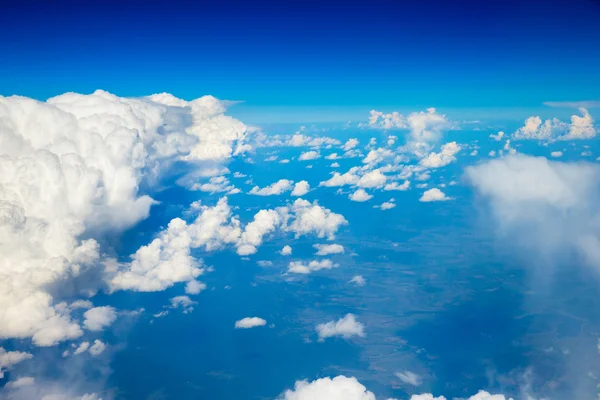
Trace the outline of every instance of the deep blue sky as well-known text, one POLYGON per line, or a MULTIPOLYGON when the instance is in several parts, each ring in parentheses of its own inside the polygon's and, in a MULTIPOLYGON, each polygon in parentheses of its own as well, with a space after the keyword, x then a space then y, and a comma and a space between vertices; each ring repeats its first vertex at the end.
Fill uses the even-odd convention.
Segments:
POLYGON ((418 108, 430 106, 460 108, 487 107, 536 107, 544 101, 587 100, 600 98, 600 0, 500 1, 494 0, 446 1, 257 1, 242 3, 231 1, 200 1, 191 6, 180 0, 115 3, 108 1, 72 1, 38 2, 5 0, 0 15, 0 94, 20 94, 42 99, 67 91, 90 92, 99 87, 126 97, 166 91, 188 100, 209 93, 221 98, 246 101, 247 107, 403 107, 418 108))

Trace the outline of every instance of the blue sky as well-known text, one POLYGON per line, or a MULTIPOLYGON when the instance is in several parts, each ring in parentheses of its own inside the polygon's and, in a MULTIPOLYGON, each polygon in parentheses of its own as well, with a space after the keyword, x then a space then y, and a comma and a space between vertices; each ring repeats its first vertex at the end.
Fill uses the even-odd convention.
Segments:
POLYGON ((353 107, 404 107, 452 109, 476 108, 507 109, 535 108, 545 101, 598 100, 600 54, 594 50, 600 38, 596 25, 600 14, 600 5, 594 0, 556 1, 492 1, 349 2, 290 2, 260 1, 249 4, 233 2, 129 2, 125 5, 108 2, 59 2, 56 6, 42 2, 12 2, 0 18, 3 39, 0 50, 5 55, 0 69, 0 87, 3 94, 20 94, 42 99, 72 90, 87 93, 99 88, 124 96, 147 95, 150 85, 155 92, 165 91, 187 100, 209 92, 219 98, 245 101, 249 113, 268 120, 273 106, 286 109, 298 119, 305 119, 303 110, 337 115, 340 122, 348 118, 353 107))

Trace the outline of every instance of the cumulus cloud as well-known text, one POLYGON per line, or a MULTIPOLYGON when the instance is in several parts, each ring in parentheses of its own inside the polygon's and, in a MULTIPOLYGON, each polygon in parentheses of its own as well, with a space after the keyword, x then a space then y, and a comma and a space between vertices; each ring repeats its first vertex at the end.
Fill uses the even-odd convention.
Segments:
POLYGON ((366 173, 356 182, 356 186, 363 188, 379 188, 384 186, 386 182, 387 178, 380 170, 377 169, 366 173))
POLYGON ((89 349, 89 353, 93 356, 95 357, 103 353, 106 347, 105 343, 100 340, 95 340, 93 344, 89 349))
POLYGON ((238 329, 248 329, 256 327, 265 326, 267 321, 263 319, 258 317, 246 317, 242 319, 235 322, 235 328, 238 329))
POLYGON ((419 201, 423 202, 444 201, 450 200, 452 198, 447 197, 442 191, 437 188, 433 188, 424 192, 419 201))
POLYGON ((308 182, 304 180, 303 181, 297 182, 294 187, 291 194, 293 196, 302 196, 309 192, 310 188, 310 186, 308 182))
POLYGON ((319 341, 323 341, 327 338, 338 336, 348 339, 354 336, 365 337, 364 325, 356 320, 354 314, 348 313, 342 318, 336 321, 332 321, 317 325, 316 330, 319 337, 319 341))
POLYGON ((100 331, 109 326, 116 320, 117 316, 116 310, 112 307, 108 306, 101 307, 97 307, 87 310, 84 314, 84 320, 83 324, 86 329, 92 331, 100 331))
POLYGON ((347 220, 340 214, 336 214, 330 210, 319 205, 315 202, 311 203, 303 199, 297 199, 292 205, 287 208, 280 210, 285 221, 291 220, 292 222, 286 225, 285 230, 293 232, 299 237, 304 235, 313 234, 319 238, 327 238, 331 240, 335 239, 335 234, 340 227, 348 224, 347 220))
POLYGON ((314 151, 309 151, 301 153, 299 157, 298 156, 298 160, 303 161, 305 161, 317 159, 321 157, 319 153, 318 152, 313 150, 314 151))
POLYGON ((410 371, 404 371, 396 373, 396 376, 404 383, 414 386, 420 386, 422 383, 422 378, 418 375, 410 371))
POLYGON ((600 169, 598 165, 584 162, 568 163, 556 161, 550 161, 545 158, 522 155, 514 155, 505 158, 492 160, 466 169, 466 175, 469 182, 490 207, 490 214, 495 221, 499 233, 518 237, 519 244, 533 247, 539 256, 549 259, 567 251, 573 251, 580 256, 583 261, 597 268, 600 267, 600 226, 597 222, 600 218, 598 203, 600 180, 600 169))
POLYGON ((28 386, 35 384, 35 379, 32 377, 21 377, 13 381, 9 382, 5 385, 5 389, 13 390, 16 389, 28 386))
POLYGON ((193 312, 193 306, 198 304, 197 302, 192 300, 187 296, 177 296, 170 299, 170 309, 182 309, 183 313, 186 314, 193 312))
POLYGON ((356 284, 358 286, 363 286, 367 283, 366 282, 363 276, 359 275, 357 275, 355 276, 348 282, 356 284))
POLYGON ((292 250, 291 246, 287 245, 285 245, 280 252, 280 254, 284 256, 288 256, 292 254, 292 250))
POLYGON ((365 202, 373 198, 373 195, 368 194, 364 189, 358 189, 349 196, 350 200, 357 202, 365 202))
POLYGON ((390 201, 389 202, 385 202, 378 206, 374 206, 381 209, 382 210, 388 210, 396 207, 396 205, 394 202, 390 201))
POLYGON ((560 151, 554 151, 552 152, 551 153, 551 157, 558 158, 563 156, 563 153, 560 151))
POLYGON ((285 192, 292 190, 293 185, 293 181, 285 179, 282 179, 268 186, 261 189, 257 186, 254 186, 249 193, 250 194, 262 196, 279 195, 285 192))
POLYGON ((357 147, 359 143, 358 139, 354 138, 351 138, 346 141, 342 147, 343 150, 345 151, 349 151, 357 147))
POLYGON ((502 131, 500 131, 496 134, 490 134, 489 137, 497 141, 501 141, 505 135, 506 134, 502 131))
MULTIPOLYGON (((71 317, 70 309, 60 306, 55 297, 61 290, 72 290, 71 281, 88 273, 102 264, 99 237, 110 232, 122 231, 147 217, 154 200, 138 190, 143 185, 150 187, 167 167, 177 160, 193 162, 220 162, 249 149, 244 141, 249 130, 243 123, 225 115, 226 105, 210 95, 187 103, 166 93, 137 99, 120 98, 101 90, 89 95, 69 93, 41 102, 20 96, 0 97, 0 250, 3 255, 0 268, 0 338, 32 338, 36 345, 48 346, 64 340, 77 338, 83 334, 78 322, 71 317)), ((82 288, 88 295, 97 288, 82 288)))
POLYGON ((409 189, 410 187, 410 181, 406 180, 401 184, 397 182, 392 182, 384 186, 383 190, 388 191, 405 191, 409 189))
POLYGON ((305 381, 297 381, 293 390, 288 390, 279 397, 280 400, 376 400, 375 395, 369 391, 353 377, 337 376, 332 379, 328 377, 315 380, 311 382, 305 381))
POLYGON ((26 352, 14 351, 7 351, 2 347, 0 347, 0 379, 4 378, 4 373, 9 370, 15 365, 26 360, 33 358, 32 354, 26 352))
POLYGON ((579 108, 582 116, 572 115, 570 123, 563 122, 555 118, 542 121, 541 117, 535 116, 529 117, 525 122, 524 126, 518 129, 512 136, 516 139, 551 140, 562 140, 589 139, 595 137, 597 132, 594 126, 594 121, 586 108, 579 108))
POLYGON ((336 244, 315 244, 314 243, 313 248, 317 249, 317 251, 316 255, 323 256, 331 254, 337 254, 344 253, 344 248, 342 245, 336 244))
POLYGON ((462 148, 455 142, 450 142, 443 145, 439 153, 432 152, 420 161, 421 165, 428 168, 438 168, 447 165, 457 160, 455 156, 462 148))
POLYGON ((331 187, 335 187, 349 185, 354 185, 358 182, 360 178, 357 174, 359 170, 357 167, 353 167, 347 172, 343 174, 337 173, 339 172, 334 172, 332 177, 328 180, 320 182, 319 186, 331 187))
POLYGON ((288 273, 301 274, 309 274, 313 272, 325 269, 330 269, 335 268, 339 266, 338 264, 334 264, 331 260, 327 259, 321 260, 315 260, 311 261, 307 264, 300 261, 293 261, 289 263, 288 268, 288 273))
POLYGON ((219 176, 217 177, 211 177, 207 183, 195 183, 187 185, 190 190, 196 190, 213 194, 216 193, 225 192, 229 194, 235 194, 240 192, 240 190, 231 185, 229 180, 224 176, 219 176))

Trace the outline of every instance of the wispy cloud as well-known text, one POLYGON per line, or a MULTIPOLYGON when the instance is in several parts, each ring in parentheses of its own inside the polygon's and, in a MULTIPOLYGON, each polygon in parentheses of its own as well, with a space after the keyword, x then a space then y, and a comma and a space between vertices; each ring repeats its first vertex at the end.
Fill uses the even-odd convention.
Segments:
POLYGON ((546 106, 558 108, 600 108, 600 100, 586 100, 584 101, 574 101, 552 102, 544 102, 543 104, 546 106))

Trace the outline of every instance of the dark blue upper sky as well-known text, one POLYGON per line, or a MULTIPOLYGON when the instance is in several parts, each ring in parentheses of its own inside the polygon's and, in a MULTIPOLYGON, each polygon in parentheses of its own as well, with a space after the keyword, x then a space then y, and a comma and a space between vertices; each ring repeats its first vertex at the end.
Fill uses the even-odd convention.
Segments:
POLYGON ((494 0, 430 1, 258 1, 239 3, 235 1, 200 1, 192 5, 180 0, 113 3, 109 1, 68 1, 40 2, 4 0, 0 21, 0 94, 17 94, 45 98, 67 91, 89 92, 101 88, 127 97, 165 91, 187 99, 209 94, 228 99, 243 100, 255 107, 341 106, 424 107, 533 107, 544 101, 587 100, 600 98, 600 0, 498 1, 494 0))

